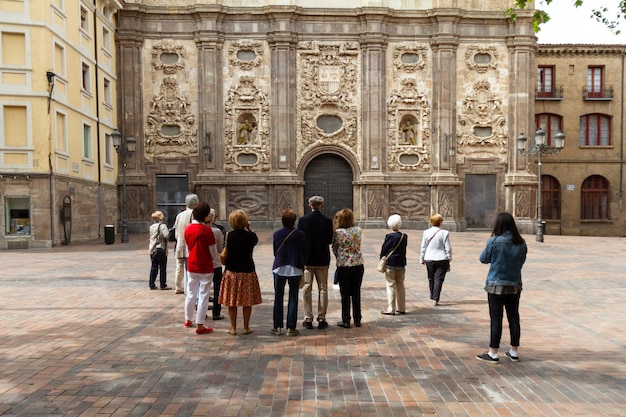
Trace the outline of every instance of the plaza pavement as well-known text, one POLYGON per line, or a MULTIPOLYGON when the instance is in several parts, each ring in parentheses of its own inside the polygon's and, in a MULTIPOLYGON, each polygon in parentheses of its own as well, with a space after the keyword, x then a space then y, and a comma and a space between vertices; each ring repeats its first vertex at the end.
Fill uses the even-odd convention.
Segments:
MULTIPOLYGON (((452 270, 445 281, 441 307, 430 306, 424 267, 417 262, 421 231, 409 230, 406 316, 381 316, 386 300, 384 278, 374 269, 385 230, 364 230, 365 277, 362 290, 363 327, 343 330, 335 325, 340 318, 339 291, 330 289, 327 330, 301 328, 302 310, 299 304, 299 337, 270 335, 273 296, 271 231, 259 231, 260 242, 254 254, 263 294, 263 304, 253 308, 250 335, 229 336, 227 320, 211 322, 216 332, 203 336, 183 327, 183 296, 170 291, 149 291, 147 281, 149 266, 147 235, 130 235, 130 243, 105 245, 103 240, 44 250, 1 251, 0 416, 222 416, 226 417, 329 416, 626 416, 626 311, 624 307, 626 238, 545 236, 545 243, 536 243, 533 236, 526 236, 530 252, 523 272, 521 362, 513 364, 501 355, 500 365, 478 362, 474 356, 487 350, 489 323, 483 283, 488 267, 477 262, 488 232, 451 233, 454 256, 452 270)), ((168 283, 173 284, 174 258, 169 250, 168 283)), ((510 340, 505 329, 503 349, 510 340)))

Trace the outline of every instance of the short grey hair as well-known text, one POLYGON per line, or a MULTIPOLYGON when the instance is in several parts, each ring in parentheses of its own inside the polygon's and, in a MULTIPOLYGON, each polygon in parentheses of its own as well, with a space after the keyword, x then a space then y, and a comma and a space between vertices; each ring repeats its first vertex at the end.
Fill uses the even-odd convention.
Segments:
POLYGON ((394 231, 395 231, 399 230, 402 225, 402 223, 401 216, 397 214, 393 214, 388 218, 387 225, 394 231))
POLYGON ((186 203, 186 206, 189 208, 195 208, 199 203, 199 199, 197 195, 195 194, 188 194, 185 199, 186 203))

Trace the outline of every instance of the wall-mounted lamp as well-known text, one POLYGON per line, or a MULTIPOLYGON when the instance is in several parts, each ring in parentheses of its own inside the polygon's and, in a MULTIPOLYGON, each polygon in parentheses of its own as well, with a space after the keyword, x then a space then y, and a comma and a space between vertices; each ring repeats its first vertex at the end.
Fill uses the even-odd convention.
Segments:
POLYGON ((55 73, 51 71, 47 71, 46 74, 48 85, 48 91, 49 95, 48 100, 48 115, 50 112, 50 107, 52 98, 52 94, 54 87, 54 79, 56 75, 55 73))
POLYGON ((204 153, 207 158, 208 162, 212 160, 211 149, 211 134, 212 133, 208 132, 206 134, 206 144, 203 148, 204 153))

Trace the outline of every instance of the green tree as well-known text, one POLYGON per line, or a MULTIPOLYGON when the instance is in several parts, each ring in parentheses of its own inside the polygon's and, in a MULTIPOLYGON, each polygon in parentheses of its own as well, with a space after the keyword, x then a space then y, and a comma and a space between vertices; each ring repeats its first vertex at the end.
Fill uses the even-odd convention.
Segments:
MULTIPOLYGON (((626 16, 626 0, 619 0, 614 16, 608 7, 604 6, 592 9, 592 13, 590 17, 606 26, 616 34, 621 32, 618 28, 621 20, 626 16)), ((554 0, 539 0, 533 15, 533 28, 535 32, 539 32, 542 24, 550 21, 550 16, 540 8, 542 4, 550 4, 554 0)), ((514 5, 505 12, 506 16, 514 20, 517 18, 517 11, 525 9, 528 4, 532 0, 515 0, 514 5)), ((570 0, 573 7, 579 7, 583 4, 583 0, 570 0)))

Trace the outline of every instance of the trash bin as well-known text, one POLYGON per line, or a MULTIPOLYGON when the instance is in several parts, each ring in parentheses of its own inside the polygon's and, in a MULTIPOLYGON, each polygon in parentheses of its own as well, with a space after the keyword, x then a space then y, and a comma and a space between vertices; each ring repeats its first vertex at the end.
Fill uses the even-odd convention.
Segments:
POLYGON ((547 234, 546 233, 546 223, 547 222, 543 221, 540 223, 541 233, 543 235, 547 234))
POLYGON ((108 244, 113 244, 115 240, 115 229, 114 225, 105 225, 104 229, 104 233, 105 243, 108 244))

